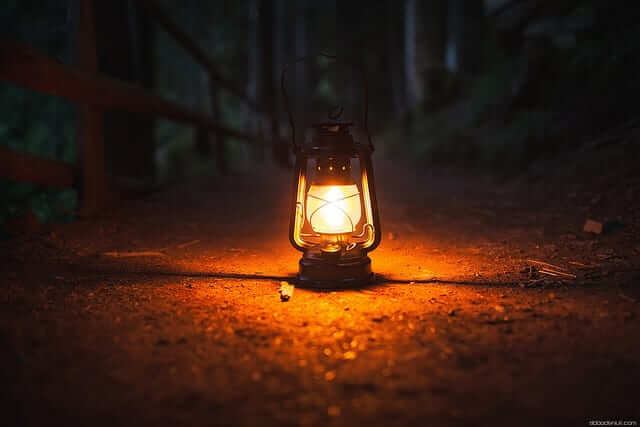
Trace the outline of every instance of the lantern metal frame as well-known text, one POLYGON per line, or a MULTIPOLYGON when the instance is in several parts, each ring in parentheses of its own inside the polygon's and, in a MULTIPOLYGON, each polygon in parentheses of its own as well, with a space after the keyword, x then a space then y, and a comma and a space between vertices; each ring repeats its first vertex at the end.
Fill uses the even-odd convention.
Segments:
MULTIPOLYGON (((334 120, 312 126, 320 135, 307 144, 297 142, 294 116, 289 106, 289 101, 286 89, 286 75, 290 66, 320 56, 338 62, 334 55, 320 54, 297 59, 292 63, 286 65, 282 72, 281 81, 284 105, 288 115, 291 132, 292 147, 296 158, 295 163, 289 232, 289 239, 293 247, 304 253, 299 263, 298 285, 313 287, 334 288, 360 286, 371 282, 373 278, 369 253, 379 245, 382 235, 378 210, 372 159, 374 148, 371 135, 368 128, 368 85, 364 69, 360 68, 362 78, 364 102, 363 129, 367 138, 367 144, 356 143, 348 130, 353 123, 334 120), (312 239, 323 237, 316 233, 302 233, 305 222, 306 198, 308 190, 308 168, 310 161, 328 161, 338 159, 348 163, 352 159, 358 159, 360 170, 360 182, 358 186, 361 197, 361 208, 364 212, 361 234, 350 234, 352 241, 347 247, 322 248, 312 239)), ((329 114, 329 119, 337 119, 336 115, 329 114)))

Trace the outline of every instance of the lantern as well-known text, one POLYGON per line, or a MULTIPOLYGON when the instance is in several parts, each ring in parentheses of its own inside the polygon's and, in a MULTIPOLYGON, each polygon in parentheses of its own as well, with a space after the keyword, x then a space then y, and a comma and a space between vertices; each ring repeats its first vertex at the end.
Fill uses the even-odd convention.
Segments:
MULTIPOLYGON (((291 128, 293 146, 296 158, 293 190, 291 206, 289 238, 293 247, 303 253, 299 263, 299 284, 318 287, 345 287, 362 285, 372 281, 371 261, 367 254, 377 247, 381 239, 381 232, 377 206, 371 155, 374 150, 367 124, 368 111, 366 78, 363 72, 364 102, 363 129, 368 141, 364 144, 355 140, 351 130, 355 123, 337 120, 343 109, 336 115, 329 114, 329 121, 311 125, 311 139, 300 144, 296 141, 295 122, 289 106, 285 84, 287 66, 282 74, 283 97, 291 128)), ((334 56, 322 55, 334 60, 334 56)), ((303 58, 295 62, 307 60, 303 58)))

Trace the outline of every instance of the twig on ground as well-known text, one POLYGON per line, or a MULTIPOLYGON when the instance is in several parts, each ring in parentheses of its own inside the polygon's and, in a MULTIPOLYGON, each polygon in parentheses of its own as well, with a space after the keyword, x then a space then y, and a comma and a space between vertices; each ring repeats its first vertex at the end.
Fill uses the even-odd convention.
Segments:
POLYGON ((176 248, 183 249, 196 244, 200 242, 200 240, 191 240, 193 241, 186 242, 176 246, 178 247, 176 248))
POLYGON ((544 269, 538 271, 539 273, 548 275, 558 277, 559 275, 554 273, 554 272, 549 271, 544 269))
POLYGON ((545 266, 555 270, 564 271, 562 270, 566 271, 566 269, 562 267, 558 266, 548 263, 531 259, 526 259, 525 261, 536 264, 545 266))
POLYGON ((285 281, 281 281, 280 284, 280 288, 278 292, 279 292, 281 301, 284 302, 289 301, 289 300, 292 296, 295 288, 294 285, 290 284, 289 283, 285 281))
POLYGON ((586 264, 576 261, 570 261, 567 263, 581 267, 590 268, 594 268, 598 267, 598 265, 586 264))
POLYGON ((622 293, 619 293, 619 296, 624 299, 630 302, 635 303, 636 301, 636 299, 632 297, 626 295, 622 293))
POLYGON ((575 279, 577 276, 573 274, 555 270, 549 268, 545 268, 540 270, 539 269, 539 273, 551 275, 553 276, 566 277, 575 279))
POLYGON ((104 252, 103 255, 105 256, 119 258, 133 257, 156 256, 165 256, 165 254, 161 252, 157 251, 136 251, 124 252, 112 251, 110 252, 104 252))

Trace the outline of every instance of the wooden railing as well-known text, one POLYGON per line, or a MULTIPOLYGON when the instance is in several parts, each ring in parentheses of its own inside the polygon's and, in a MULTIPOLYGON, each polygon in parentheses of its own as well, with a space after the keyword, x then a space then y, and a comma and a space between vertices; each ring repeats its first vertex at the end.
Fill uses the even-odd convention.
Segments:
MULTIPOLYGON (((140 113, 163 118, 193 126, 197 129, 197 139, 201 143, 208 133, 216 133, 218 142, 225 137, 232 137, 252 142, 253 136, 225 126, 205 115, 161 98, 142 88, 97 73, 93 0, 82 0, 77 31, 79 35, 75 56, 79 59, 74 66, 64 65, 37 52, 20 42, 4 40, 0 42, 0 79, 40 92, 64 98, 79 104, 77 121, 78 125, 79 163, 77 167, 61 162, 41 158, 0 146, 0 178, 32 183, 55 188, 77 187, 81 195, 81 211, 85 214, 95 214, 105 207, 107 200, 107 176, 105 170, 104 142, 102 118, 104 110, 119 110, 134 113, 140 113)), ((170 15, 153 0, 137 0, 138 4, 192 57, 207 70, 211 83, 227 90, 246 103, 253 111, 257 111, 256 104, 230 81, 224 78, 203 50, 171 20, 170 15)), ((212 94, 210 101, 213 105, 218 101, 212 94)))

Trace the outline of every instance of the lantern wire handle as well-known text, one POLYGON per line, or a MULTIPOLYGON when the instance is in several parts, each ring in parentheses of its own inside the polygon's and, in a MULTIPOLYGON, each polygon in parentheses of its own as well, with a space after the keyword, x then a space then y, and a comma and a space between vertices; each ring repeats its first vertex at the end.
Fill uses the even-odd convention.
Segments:
MULTIPOLYGON (((296 155, 300 149, 300 145, 298 144, 296 139, 295 122, 293 114, 290 108, 289 100, 286 88, 286 76, 288 69, 292 66, 313 58, 322 57, 338 62, 346 63, 359 70, 361 73, 363 85, 364 107, 364 129, 367 136, 369 149, 373 152, 374 148, 371 135, 368 128, 368 83, 365 70, 361 67, 357 67, 352 64, 342 61, 338 61, 336 55, 332 55, 321 52, 315 55, 311 55, 298 58, 284 66, 281 76, 281 86, 284 104, 288 117, 291 130, 292 140, 292 147, 296 155)), ((341 106, 337 118, 342 114, 343 109, 341 106)), ((331 114, 335 109, 330 112, 330 118, 332 117, 331 114)))

